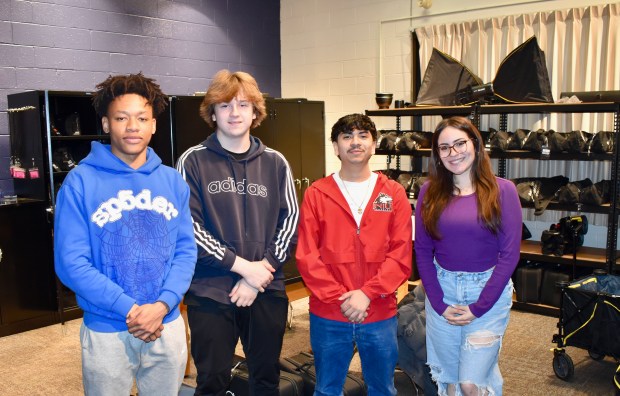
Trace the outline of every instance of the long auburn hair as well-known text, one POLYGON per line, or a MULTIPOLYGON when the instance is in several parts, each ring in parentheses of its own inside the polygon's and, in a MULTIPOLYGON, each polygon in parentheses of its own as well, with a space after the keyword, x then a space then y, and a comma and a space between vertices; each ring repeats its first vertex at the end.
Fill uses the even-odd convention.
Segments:
POLYGON ((456 116, 442 120, 437 126, 432 136, 432 147, 429 168, 429 185, 423 201, 422 220, 428 233, 435 239, 441 239, 438 227, 438 221, 441 214, 452 198, 456 187, 454 183, 453 173, 444 167, 439 155, 438 146, 439 136, 445 128, 452 127, 466 133, 474 145, 475 155, 470 174, 477 199, 478 216, 480 220, 488 230, 495 234, 499 231, 501 224, 501 210, 499 200, 499 188, 491 166, 490 159, 484 148, 483 141, 479 131, 468 118, 456 116))

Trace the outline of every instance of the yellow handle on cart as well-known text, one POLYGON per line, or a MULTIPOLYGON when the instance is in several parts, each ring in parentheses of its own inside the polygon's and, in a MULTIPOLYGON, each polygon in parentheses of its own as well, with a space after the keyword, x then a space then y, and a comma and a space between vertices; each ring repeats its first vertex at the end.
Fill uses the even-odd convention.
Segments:
POLYGON ((598 301, 595 305, 591 315, 589 319, 578 328, 569 334, 563 339, 563 343, 566 344, 566 340, 583 328, 593 319, 596 312, 598 305, 598 301))
POLYGON ((619 312, 620 312, 620 309, 610 302, 606 301, 603 301, 608 305, 609 305, 619 312))

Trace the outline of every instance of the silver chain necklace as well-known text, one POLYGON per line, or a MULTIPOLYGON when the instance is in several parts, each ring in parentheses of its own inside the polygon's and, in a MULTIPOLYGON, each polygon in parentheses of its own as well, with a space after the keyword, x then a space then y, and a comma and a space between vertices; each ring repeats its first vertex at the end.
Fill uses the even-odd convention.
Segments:
POLYGON ((348 190, 345 180, 339 174, 340 178, 342 181, 345 191, 353 204, 359 208, 357 208, 357 212, 360 216, 363 212, 362 205, 363 205, 368 195, 369 188, 372 177, 373 176, 369 177, 365 192, 362 200, 360 204, 358 205, 356 201, 353 198, 353 197, 348 190))

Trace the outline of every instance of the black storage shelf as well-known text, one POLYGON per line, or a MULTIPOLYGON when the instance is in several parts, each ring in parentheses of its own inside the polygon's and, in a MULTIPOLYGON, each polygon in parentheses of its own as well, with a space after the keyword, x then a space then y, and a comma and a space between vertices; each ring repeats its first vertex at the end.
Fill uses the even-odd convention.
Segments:
POLYGON ((587 103, 542 103, 520 104, 498 104, 474 106, 415 106, 397 109, 388 109, 366 110, 365 114, 369 116, 416 116, 445 115, 449 116, 460 115, 468 115, 475 111, 478 115, 487 114, 521 114, 544 113, 596 113, 617 112, 620 106, 620 103, 610 102, 591 102, 587 103))
POLYGON ((406 153, 394 151, 395 150, 386 150, 376 149, 375 154, 378 155, 388 155, 392 156, 401 155, 409 156, 424 157, 430 157, 431 151, 431 149, 419 149, 415 151, 406 153))
MULTIPOLYGON (((576 212, 607 214, 611 214, 611 208, 610 204, 598 205, 588 205, 576 204, 570 205, 566 204, 562 204, 555 202, 550 202, 546 208, 546 210, 576 212)), ((522 208, 534 208, 534 205, 530 203, 522 203, 522 208)))
POLYGON ((431 115, 452 116, 458 115, 467 116, 472 112, 474 106, 418 106, 416 107, 411 107, 395 109, 366 110, 365 114, 369 116, 427 116, 431 115))
POLYGON ((82 135, 62 136, 51 136, 50 139, 52 141, 109 141, 110 139, 109 135, 83 134, 82 135))
MULTIPOLYGON (((577 266, 595 269, 602 268, 612 273, 620 271, 620 253, 617 249, 617 241, 620 209, 618 209, 620 188, 620 149, 620 103, 612 102, 591 102, 593 103, 505 104, 441 107, 411 107, 399 109, 366 110, 366 116, 396 116, 396 130, 400 132, 401 116, 451 116, 456 115, 471 116, 475 123, 479 123, 480 115, 500 115, 500 128, 505 128, 507 116, 516 114, 583 113, 614 113, 615 151, 611 153, 552 153, 548 156, 544 156, 540 153, 521 150, 510 150, 506 151, 488 150, 490 157, 498 159, 498 176, 505 177, 507 159, 520 159, 546 161, 610 161, 612 186, 611 195, 611 204, 598 206, 592 205, 566 205, 551 201, 546 210, 566 211, 576 213, 582 212, 604 214, 608 215, 607 248, 580 247, 576 259, 577 266)), ((564 265, 573 265, 573 254, 558 256, 542 255, 539 241, 522 241, 520 258, 564 265)), ((557 315, 559 309, 549 306, 514 301, 513 308, 549 315, 557 315)), ((397 156, 397 168, 400 164, 399 155, 405 155, 416 157, 430 157, 430 148, 408 153, 400 153, 395 151, 377 150, 375 154, 397 156)), ((534 205, 521 205, 525 208, 530 208, 534 205)))
POLYGON ((521 114, 544 113, 603 113, 616 112, 620 107, 620 103, 608 102, 591 102, 587 103, 542 103, 520 104, 509 104, 481 105, 477 110, 479 114, 521 114))
MULTIPOLYGON (((541 254, 541 245, 539 241, 531 241, 527 240, 521 242, 521 258, 534 261, 551 263, 572 266, 573 262, 573 253, 560 256, 541 254)), ((602 248, 596 248, 583 246, 579 248, 577 255, 577 266, 592 268, 600 268, 606 265, 606 250, 602 248)))
MULTIPOLYGON (((80 317, 82 313, 76 302, 75 295, 56 278, 53 268, 53 215, 57 191, 69 171, 54 171, 54 156, 57 151, 66 150, 70 160, 77 164, 90 152, 91 142, 96 141, 106 143, 110 142, 110 136, 102 131, 101 122, 92 105, 92 92, 54 91, 40 90, 16 93, 8 95, 7 99, 9 107, 15 109, 10 125, 10 133, 21 138, 22 144, 12 144, 11 155, 17 155, 25 164, 30 165, 30 158, 39 169, 40 177, 35 179, 27 178, 13 180, 15 194, 22 199, 26 198, 39 201, 37 219, 46 218, 46 233, 38 234, 44 241, 31 240, 31 245, 42 246, 49 246, 49 252, 45 252, 51 269, 44 275, 50 277, 45 281, 52 285, 53 295, 46 297, 45 303, 49 305, 50 314, 46 319, 50 322, 62 322, 80 317), (73 135, 77 129, 80 134, 73 135)), ((170 113, 164 112, 157 118, 158 133, 153 136, 150 144, 156 151, 166 165, 172 165, 172 145, 170 129, 170 113)), ((10 323, 2 323, 4 330, 0 332, 0 336, 38 327, 40 323, 35 323, 29 328, 19 325, 18 321, 10 318, 10 323)), ((32 264, 25 254, 19 266, 27 267, 32 264)), ((26 278, 18 281, 27 286, 17 285, 17 289, 29 289, 26 278)), ((21 231, 21 240, 26 235, 30 235, 21 231)))
POLYGON ((613 153, 552 153, 548 156, 543 156, 541 153, 524 150, 509 150, 504 152, 497 150, 491 150, 489 153, 491 158, 512 159, 529 159, 545 161, 548 160, 582 161, 613 161, 613 153))
MULTIPOLYGON (((551 153, 548 157, 544 156, 540 153, 524 150, 510 150, 506 151, 494 150, 487 150, 487 152, 491 158, 506 159, 530 159, 546 161, 544 160, 589 161, 613 161, 613 153, 551 153)), ((380 155, 402 155, 420 157, 430 157, 431 149, 420 149, 410 152, 401 152, 393 150, 387 150, 377 149, 375 154, 380 155)))

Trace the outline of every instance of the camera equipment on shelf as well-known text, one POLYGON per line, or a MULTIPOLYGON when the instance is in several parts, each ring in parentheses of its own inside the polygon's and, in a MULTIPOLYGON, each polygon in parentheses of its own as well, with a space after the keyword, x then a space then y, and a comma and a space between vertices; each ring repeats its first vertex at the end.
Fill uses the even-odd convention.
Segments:
POLYGON ((552 254, 556 256, 561 256, 570 253, 575 253, 579 247, 583 245, 584 240, 584 236, 587 232, 588 228, 588 222, 587 217, 583 215, 577 216, 570 216, 562 218, 559 223, 551 225, 549 230, 543 231, 541 238, 541 248, 543 254, 552 254))
POLYGON ((468 86, 456 92, 456 104, 464 104, 476 102, 480 102, 485 103, 491 101, 494 95, 493 83, 489 83, 485 84, 478 85, 472 86, 468 86))

